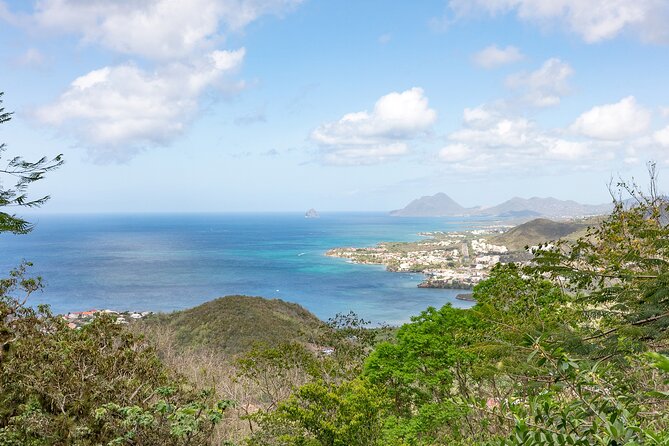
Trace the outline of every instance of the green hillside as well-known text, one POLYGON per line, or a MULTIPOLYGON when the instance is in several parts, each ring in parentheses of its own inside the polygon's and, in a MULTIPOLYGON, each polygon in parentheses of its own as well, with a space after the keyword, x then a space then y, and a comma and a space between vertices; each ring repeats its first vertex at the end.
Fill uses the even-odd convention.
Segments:
POLYGON ((538 218, 517 226, 498 236, 491 239, 491 243, 507 246, 511 250, 523 250, 525 246, 532 246, 551 241, 567 237, 571 238, 577 234, 582 235, 587 227, 594 223, 590 220, 583 220, 567 222, 560 222, 542 218, 538 218))
POLYGON ((324 322, 299 305, 281 300, 235 295, 220 298, 193 308, 168 314, 160 314, 147 319, 143 324, 166 327, 173 330, 178 347, 205 347, 214 349, 220 352, 233 355, 248 351, 254 343, 260 342, 272 345, 293 341, 310 342, 324 322))

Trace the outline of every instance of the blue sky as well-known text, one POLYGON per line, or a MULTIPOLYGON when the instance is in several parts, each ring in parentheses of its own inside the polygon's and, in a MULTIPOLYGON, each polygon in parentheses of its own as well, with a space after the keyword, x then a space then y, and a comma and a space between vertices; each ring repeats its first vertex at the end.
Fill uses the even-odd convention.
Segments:
POLYGON ((515 196, 551 196, 591 203, 608 201, 607 182, 618 175, 643 181, 646 160, 658 161, 663 191, 669 186, 669 90, 666 86, 669 69, 669 3, 657 0, 464 0, 415 2, 307 0, 42 0, 33 2, 0 0, 0 91, 5 91, 4 106, 16 112, 13 120, 1 127, 0 140, 8 144, 8 154, 31 158, 64 152, 67 164, 34 188, 35 193, 49 192, 53 197, 46 212, 299 211, 312 207, 322 210, 387 210, 400 207, 413 198, 442 191, 466 206, 491 205, 515 196))

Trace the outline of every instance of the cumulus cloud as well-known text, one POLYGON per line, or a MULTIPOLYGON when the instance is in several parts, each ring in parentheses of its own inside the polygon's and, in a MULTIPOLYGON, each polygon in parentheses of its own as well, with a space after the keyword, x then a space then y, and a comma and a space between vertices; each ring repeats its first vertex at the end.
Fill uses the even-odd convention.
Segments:
POLYGON ((669 16, 669 3, 664 0, 508 0, 451 0, 449 4, 457 17, 470 16, 481 12, 490 15, 513 13, 521 20, 542 26, 556 24, 571 32, 575 33, 588 43, 593 43, 612 38, 625 31, 632 32, 645 41, 663 43, 669 42, 669 31, 666 26, 669 16))
POLYGON ((440 150, 438 156, 440 160, 447 162, 455 162, 464 161, 472 156, 474 152, 473 149, 465 144, 461 144, 450 144, 446 146, 440 150))
POLYGON ((533 106, 542 107, 554 106, 559 104, 562 96, 566 95, 570 90, 568 82, 574 71, 569 64, 556 58, 551 58, 544 62, 542 66, 535 71, 528 73, 519 73, 509 76, 506 82, 508 87, 522 91, 524 100, 533 106))
POLYGON ((669 126, 668 126, 657 131, 653 134, 653 138, 655 142, 663 147, 669 147, 669 126))
POLYGON ((477 65, 483 68, 488 69, 496 68, 508 64, 522 60, 524 56, 519 49, 513 46, 508 46, 504 48, 499 48, 495 45, 491 45, 476 53, 472 57, 472 61, 477 65))
POLYGON ((438 151, 437 158, 453 170, 464 172, 483 172, 503 169, 510 170, 536 169, 540 166, 571 165, 579 165, 610 156, 606 151, 599 150, 595 144, 585 141, 567 139, 558 131, 544 129, 528 118, 515 116, 508 116, 492 107, 482 106, 463 110, 463 127, 447 136, 448 144, 438 151))
MULTIPOLYGON (((301 0, 118 0, 41 0, 36 3, 31 15, 20 21, 26 25, 81 36, 82 42, 98 44, 120 53, 136 55, 159 60, 170 60, 187 57, 198 51, 205 50, 220 39, 219 26, 223 25, 229 30, 239 30, 263 14, 281 14, 299 4, 301 0)), ((13 19, 17 21, 18 14, 13 14, 13 19)))
POLYGON ((106 67, 92 71, 74 80, 67 89, 54 103, 40 107, 35 112, 36 118, 43 123, 63 129, 88 148, 92 157, 99 161, 124 161, 142 147, 166 144, 181 133, 198 110, 198 98, 211 87, 225 88, 226 75, 239 67, 246 51, 242 48, 235 51, 214 51, 202 58, 190 63, 173 63, 152 72, 146 71, 131 63, 106 67))
POLYGON ((369 164, 382 162, 409 152, 407 142, 428 132, 436 120, 437 112, 429 107, 428 99, 421 88, 414 88, 401 92, 394 92, 381 97, 375 104, 372 112, 364 111, 347 114, 337 121, 321 125, 312 132, 311 139, 321 146, 324 162, 332 164, 369 164))
MULTIPOLYGON (((234 82, 225 75, 241 64, 245 50, 231 51, 216 50, 229 33, 242 30, 248 24, 266 14, 282 15, 300 4, 303 0, 37 0, 26 7, 10 9, 5 1, 0 0, 0 20, 28 29, 73 35, 83 44, 100 46, 128 57, 127 62, 90 71, 71 82, 62 95, 51 104, 38 108, 35 114, 40 121, 72 135, 89 149, 96 159, 122 159, 147 146, 167 143, 182 132, 195 116, 204 92, 215 86, 238 91, 243 85, 243 81, 234 82)), ((35 52, 24 55, 25 64, 39 62, 40 54, 35 52)), ((240 118, 240 124, 263 120, 262 116, 240 118)))
POLYGON ((642 134, 648 130, 651 120, 651 112, 638 104, 633 96, 629 96, 616 103, 597 106, 579 116, 570 128, 573 131, 589 137, 604 140, 621 140, 642 134))

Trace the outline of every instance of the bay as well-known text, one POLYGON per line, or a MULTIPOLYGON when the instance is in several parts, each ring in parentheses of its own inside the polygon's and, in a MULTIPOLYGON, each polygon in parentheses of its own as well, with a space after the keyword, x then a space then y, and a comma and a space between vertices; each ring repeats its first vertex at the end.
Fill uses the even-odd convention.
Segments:
POLYGON ((415 241, 423 231, 456 231, 480 226, 481 221, 443 218, 399 218, 380 213, 323 213, 319 219, 305 219, 302 213, 244 214, 41 215, 30 219, 37 224, 33 233, 21 236, 0 234, 0 271, 5 273, 24 259, 33 262, 32 272, 43 277, 47 288, 31 297, 31 304, 48 303, 56 313, 94 309, 104 309, 166 312, 188 308, 224 295, 239 294, 277 298, 301 304, 324 320, 338 313, 352 311, 373 322, 396 324, 404 322, 429 306, 439 307, 449 302, 458 307, 467 307, 472 304, 454 299, 461 291, 416 288, 423 276, 419 274, 386 272, 383 266, 358 265, 323 255, 329 248, 344 246, 371 246, 381 241, 415 241))

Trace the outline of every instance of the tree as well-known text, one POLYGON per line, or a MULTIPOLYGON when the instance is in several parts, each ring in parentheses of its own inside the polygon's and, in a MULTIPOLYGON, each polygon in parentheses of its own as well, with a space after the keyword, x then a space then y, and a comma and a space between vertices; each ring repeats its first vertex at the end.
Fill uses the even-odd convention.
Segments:
MULTIPOLYGON (((48 195, 37 198, 30 198, 27 194, 28 185, 44 178, 45 174, 60 167, 63 163, 63 155, 59 154, 53 158, 44 157, 34 162, 27 161, 18 156, 9 159, 5 167, 0 168, 0 233, 8 232, 16 234, 24 234, 30 232, 33 227, 28 221, 9 212, 9 208, 17 207, 32 208, 39 207, 48 201, 50 197, 48 195)), ((0 91, 0 125, 11 120, 12 113, 6 112, 2 105, 2 97, 4 93, 0 91)), ((5 143, 0 143, 0 160, 7 147, 5 143)))

